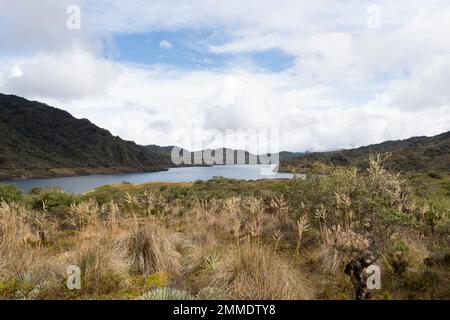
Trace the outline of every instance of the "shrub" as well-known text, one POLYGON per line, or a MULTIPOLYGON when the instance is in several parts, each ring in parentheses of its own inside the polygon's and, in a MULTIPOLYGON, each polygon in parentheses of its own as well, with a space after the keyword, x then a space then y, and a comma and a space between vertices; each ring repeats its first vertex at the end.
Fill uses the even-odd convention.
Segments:
POLYGON ((42 209, 49 210, 51 213, 54 209, 56 212, 58 208, 68 209, 73 203, 78 201, 78 197, 63 190, 58 188, 43 188, 36 191, 31 200, 32 207, 35 209, 42 210, 42 209))
POLYGON ((17 186, 10 184, 1 184, 0 182, 0 201, 11 202, 17 202, 23 199, 23 195, 21 191, 17 186))

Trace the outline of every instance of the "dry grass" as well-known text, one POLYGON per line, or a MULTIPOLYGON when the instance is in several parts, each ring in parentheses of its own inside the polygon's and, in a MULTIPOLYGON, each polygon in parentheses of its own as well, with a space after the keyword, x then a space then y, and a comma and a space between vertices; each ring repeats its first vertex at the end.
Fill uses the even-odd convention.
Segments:
POLYGON ((157 272, 168 272, 176 275, 180 273, 181 268, 179 260, 181 256, 176 249, 176 244, 179 239, 177 235, 170 232, 156 223, 152 222, 148 222, 143 224, 138 224, 132 227, 130 231, 121 242, 122 249, 126 258, 129 259, 132 266, 136 271, 142 274, 147 275, 157 272))
POLYGON ((30 224, 26 222, 27 214, 25 209, 14 203, 8 204, 3 201, 0 205, 0 276, 3 278, 10 276, 12 274, 19 274, 28 271, 34 267, 39 256, 37 250, 33 249, 31 244, 39 241, 32 233, 30 224))
POLYGON ((116 275, 123 275, 127 274, 129 266, 128 261, 122 257, 121 253, 118 249, 117 245, 117 241, 112 234, 105 230, 93 229, 90 233, 90 235, 83 240, 77 241, 77 246, 75 250, 72 264, 79 266, 81 270, 83 278, 88 281, 95 281, 100 277, 111 274, 116 275))
POLYGON ((312 289, 308 286, 305 277, 298 268, 290 264, 284 259, 276 254, 271 250, 263 246, 246 243, 238 247, 232 246, 224 254, 223 258, 212 272, 211 279, 211 284, 217 286, 225 288, 230 297, 237 299, 310 299, 313 295, 312 289))
MULTIPOLYGON (((416 205, 407 186, 398 176, 385 171, 380 164, 381 159, 372 159, 370 168, 362 174, 353 169, 337 169, 328 176, 297 182, 285 182, 289 188, 284 194, 276 193, 265 198, 247 194, 246 196, 208 197, 181 192, 172 197, 170 193, 154 192, 153 184, 138 194, 136 185, 121 185, 114 198, 100 202, 92 192, 81 200, 67 203, 52 210, 52 199, 33 204, 33 208, 13 203, 0 202, 0 298, 136 298, 143 297, 148 299, 180 297, 210 299, 287 299, 348 298, 352 296, 350 279, 343 273, 345 265, 352 259, 365 254, 375 246, 380 258, 377 262, 383 269, 383 276, 390 277, 387 286, 401 284, 408 288, 404 275, 415 274, 414 286, 431 286, 427 281, 431 269, 422 262, 427 259, 440 267, 445 261, 446 243, 433 230, 445 230, 448 217, 431 205, 416 205), (69 291, 64 286, 67 266, 75 264, 82 270, 82 290, 78 292, 69 291), (442 252, 438 258, 432 256, 436 242, 442 252)), ((448 274, 438 268, 440 278, 448 274)), ((55 199, 64 199, 61 194, 55 194, 55 199)), ((428 287, 422 291, 431 294, 428 287)), ((434 295, 443 296, 440 290, 434 295)))

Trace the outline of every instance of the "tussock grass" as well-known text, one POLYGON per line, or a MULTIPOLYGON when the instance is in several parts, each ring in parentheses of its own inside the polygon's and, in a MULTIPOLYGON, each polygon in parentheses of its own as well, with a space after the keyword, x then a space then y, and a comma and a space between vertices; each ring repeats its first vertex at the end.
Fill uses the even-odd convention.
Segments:
POLYGON ((35 264, 39 257, 38 253, 32 248, 31 244, 38 242, 31 229, 31 225, 27 221, 27 211, 22 207, 15 203, 10 203, 2 202, 0 205, 0 276, 3 278, 13 275, 20 274, 34 268, 35 264))
POLYGON ((122 245, 125 256, 129 259, 132 266, 137 272, 146 275, 158 272, 168 272, 174 274, 179 274, 181 268, 179 260, 181 256, 176 249, 176 244, 178 237, 156 223, 148 222, 150 223, 140 224, 133 226, 128 235, 122 241, 122 245))
POLYGON ((410 184, 397 174, 383 170, 383 158, 370 158, 368 168, 363 171, 352 168, 326 168, 327 175, 310 176, 305 180, 247 182, 218 178, 211 181, 188 184, 160 184, 107 186, 80 196, 68 194, 60 190, 38 189, 27 195, 19 194, 10 188, 0 191, 5 199, 0 202, 0 298, 15 299, 138 299, 293 299, 352 298, 356 282, 343 272, 350 263, 362 258, 370 258, 382 268, 383 290, 372 293, 374 298, 448 298, 448 270, 450 234, 449 203, 442 194, 425 196, 415 193, 410 184), (82 290, 70 291, 65 286, 67 266, 78 265, 82 273, 82 290))
POLYGON ((268 248, 258 245, 247 243, 238 247, 232 246, 224 254, 223 258, 212 272, 211 279, 212 285, 225 288, 230 297, 237 299, 309 299, 313 297, 313 291, 308 285, 305 277, 298 268, 290 264, 284 259, 268 248))

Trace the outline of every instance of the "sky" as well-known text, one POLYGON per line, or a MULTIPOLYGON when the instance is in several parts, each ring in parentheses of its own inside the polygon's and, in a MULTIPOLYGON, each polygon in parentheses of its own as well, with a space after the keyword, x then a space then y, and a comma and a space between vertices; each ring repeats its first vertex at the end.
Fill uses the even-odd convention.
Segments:
MULTIPOLYGON (((379 0, 321 0, 311 1, 289 0, 184 0, 0 0, 0 92, 37 100, 68 111, 77 118, 85 118, 121 137, 141 144, 176 145, 192 149, 186 137, 194 131, 259 130, 278 129, 280 149, 292 151, 321 151, 353 147, 423 135, 431 136, 450 130, 450 2, 446 0, 379 0)), ((216 140, 203 147, 219 147, 216 140)))

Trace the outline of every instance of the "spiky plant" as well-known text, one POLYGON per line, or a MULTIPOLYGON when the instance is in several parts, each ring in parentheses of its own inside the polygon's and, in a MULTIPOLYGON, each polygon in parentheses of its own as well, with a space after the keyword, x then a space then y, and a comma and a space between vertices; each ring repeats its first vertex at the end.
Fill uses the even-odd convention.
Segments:
POLYGON ((162 288, 160 288, 154 289, 144 294, 141 298, 143 300, 194 300, 194 296, 187 291, 172 288, 166 287, 162 288))

